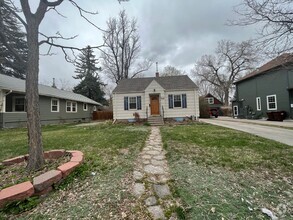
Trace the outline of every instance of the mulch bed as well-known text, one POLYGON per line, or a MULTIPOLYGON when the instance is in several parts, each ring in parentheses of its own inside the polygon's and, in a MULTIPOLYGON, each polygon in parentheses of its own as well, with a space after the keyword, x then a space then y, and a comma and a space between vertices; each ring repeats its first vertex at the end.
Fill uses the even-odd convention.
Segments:
POLYGON ((43 168, 37 171, 29 173, 26 169, 27 163, 27 161, 8 166, 0 165, 0 190, 1 190, 10 186, 18 184, 27 181, 32 181, 34 177, 38 176, 48 171, 56 169, 59 166, 65 163, 70 161, 71 155, 70 157, 70 153, 66 153, 65 156, 57 158, 58 159, 47 159, 45 160, 45 164, 43 168))

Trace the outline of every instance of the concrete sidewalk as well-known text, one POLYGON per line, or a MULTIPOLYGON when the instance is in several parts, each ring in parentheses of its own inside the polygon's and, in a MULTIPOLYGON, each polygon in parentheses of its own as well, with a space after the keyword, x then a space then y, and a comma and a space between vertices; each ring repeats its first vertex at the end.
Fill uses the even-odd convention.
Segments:
POLYGON ((247 123, 246 123, 241 120, 231 120, 211 119, 200 119, 201 122, 203 122, 211 124, 229 128, 237 130, 256 135, 262 137, 280 142, 288 145, 293 146, 293 129, 289 129, 272 126, 266 126, 257 124, 247 123))
POLYGON ((260 124, 264 125, 273 126, 284 127, 293 128, 293 120, 289 119, 284 120, 283 122, 277 121, 268 121, 265 119, 237 119, 230 117, 221 116, 217 118, 212 118, 213 120, 218 121, 225 121, 238 122, 247 123, 256 124, 260 124))

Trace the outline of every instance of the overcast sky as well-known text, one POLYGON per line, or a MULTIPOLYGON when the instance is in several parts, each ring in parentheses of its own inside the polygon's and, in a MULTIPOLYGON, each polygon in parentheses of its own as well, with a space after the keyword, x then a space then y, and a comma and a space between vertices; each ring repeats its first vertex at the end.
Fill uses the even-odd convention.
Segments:
MULTIPOLYGON (((131 0, 128 2, 119 4, 117 0, 89 0, 87 1, 76 1, 85 9, 99 12, 99 14, 94 16, 89 17, 95 24, 103 29, 106 29, 106 21, 109 17, 117 16, 120 10, 125 9, 129 17, 136 17, 139 25, 139 31, 142 48, 141 54, 142 58, 148 58, 159 62, 159 71, 163 70, 164 66, 171 65, 184 70, 189 73, 195 62, 198 59, 203 55, 213 53, 218 41, 223 39, 227 39, 238 42, 249 39, 255 36, 256 30, 252 27, 233 27, 225 25, 229 19, 237 19, 237 15, 233 11, 233 7, 239 4, 242 0, 207 0, 203 1, 187 0, 131 0)), ((82 48, 88 45, 94 46, 102 44, 102 36, 101 32, 89 24, 80 17, 78 11, 69 2, 65 1, 56 9, 67 18, 59 17, 56 12, 51 11, 47 14, 41 25, 41 31, 48 35, 54 35, 58 30, 64 37, 69 37, 75 35, 79 36, 75 39, 64 43, 82 48)), ((40 61, 40 83, 51 83, 53 76, 57 81, 60 79, 67 81, 72 88, 79 82, 71 77, 74 75, 74 66, 66 62, 61 50, 53 49, 58 54, 54 56, 41 56, 40 61)), ((146 75, 147 76, 153 76, 155 71, 155 64, 146 75)), ((46 48, 42 46, 41 51, 45 52, 46 48)))

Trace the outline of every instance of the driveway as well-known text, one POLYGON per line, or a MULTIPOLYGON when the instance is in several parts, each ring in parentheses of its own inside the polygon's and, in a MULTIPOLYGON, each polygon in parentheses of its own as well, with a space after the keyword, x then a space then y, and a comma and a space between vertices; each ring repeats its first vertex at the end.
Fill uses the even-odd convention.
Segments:
POLYGON ((255 124, 250 124, 239 121, 228 120, 206 119, 200 119, 201 122, 203 122, 211 124, 229 128, 249 133, 262 137, 280 142, 288 145, 293 146, 293 130, 275 127, 266 126, 255 124))

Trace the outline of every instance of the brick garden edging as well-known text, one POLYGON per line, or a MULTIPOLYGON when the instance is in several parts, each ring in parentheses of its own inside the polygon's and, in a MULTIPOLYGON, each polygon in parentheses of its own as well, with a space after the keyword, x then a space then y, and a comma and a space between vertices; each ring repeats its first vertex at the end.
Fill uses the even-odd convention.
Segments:
MULTIPOLYGON (((38 176, 34 178, 32 182, 28 181, 9 187, 0 190, 0 208, 4 206, 8 202, 23 200, 29 197, 34 196, 39 196, 47 194, 53 190, 53 185, 60 182, 64 179, 77 167, 83 162, 83 152, 79 151, 52 150, 44 152, 45 159, 56 159, 63 156, 67 153, 71 153, 71 158, 69 162, 61 165, 55 170, 51 170, 38 176)), ((28 159, 28 155, 21 156, 5 160, 1 163, 5 166, 7 166, 23 162, 28 159)))

